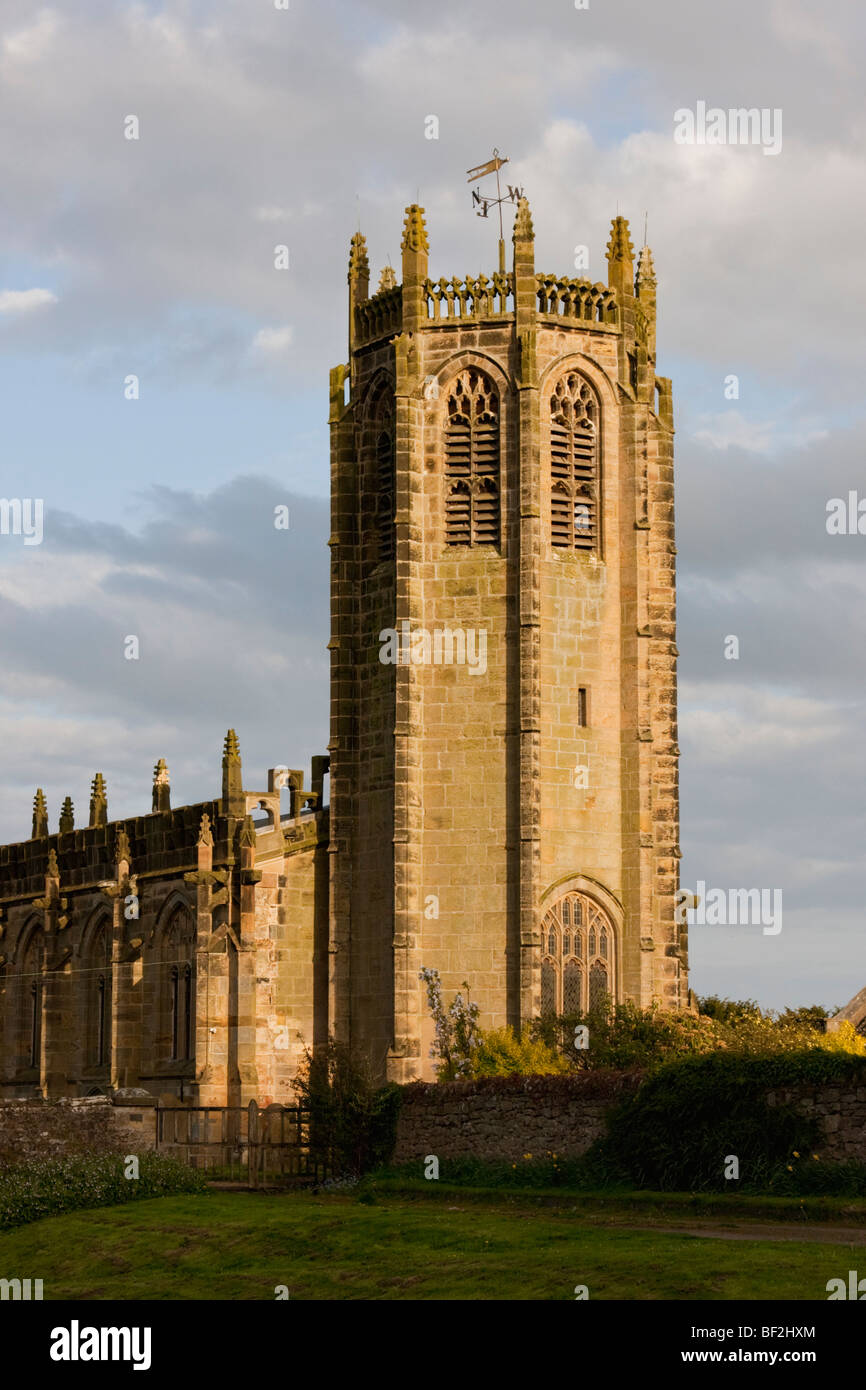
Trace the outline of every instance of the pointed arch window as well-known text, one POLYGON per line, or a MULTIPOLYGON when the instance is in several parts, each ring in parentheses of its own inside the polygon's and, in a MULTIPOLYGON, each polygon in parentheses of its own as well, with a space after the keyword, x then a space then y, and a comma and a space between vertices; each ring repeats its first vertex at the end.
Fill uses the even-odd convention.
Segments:
POLYGON ((173 965, 171 975, 171 1060, 189 1060, 192 1056, 193 1023, 192 1018, 192 971, 189 964, 181 966, 173 965))
POLYGON ((361 497, 361 539, 365 565, 372 567, 380 563, 393 561, 396 553, 396 466, 394 412, 394 385, 390 379, 378 376, 363 400, 363 424, 360 435, 361 497))
POLYGON ((546 960, 542 962, 541 981, 541 1009, 542 1015, 556 1013, 556 997, 557 989, 556 968, 552 961, 546 960))
POLYGON ((598 1008, 603 1002, 609 991, 607 970, 601 962, 596 959, 590 970, 589 995, 589 1006, 591 1010, 598 1008))
POLYGON ((376 532, 378 561, 393 561, 396 552, 395 515, 395 466, 393 425, 388 415, 380 419, 376 442, 376 532))
POLYGON ((82 951, 80 973, 81 1020, 85 1068, 102 1068, 111 1064, 111 969, 112 935, 109 919, 103 918, 87 929, 82 951))
POLYGON ((444 444, 445 466, 445 537, 447 545, 499 545, 501 535, 499 405, 496 387, 487 375, 476 368, 471 367, 460 373, 448 392, 444 444))
POLYGON ((26 1069, 38 1069, 41 1064, 43 989, 44 936, 40 927, 31 932, 21 958, 19 979, 18 1040, 16 1051, 19 1066, 26 1069))
POLYGON ((107 984, 105 976, 101 974, 97 981, 97 1006, 96 1063, 100 1066, 104 1064, 107 1058, 108 1021, 107 1016, 107 984))
POLYGON ((29 992, 30 999, 29 1014, 29 1036, 28 1065, 32 1068, 38 1067, 40 1063, 41 1037, 41 997, 42 993, 41 982, 33 980, 30 985, 29 992))
POLYGON ((558 900, 546 913, 542 925, 543 960, 541 970, 542 992, 542 1014, 583 1014, 602 1005, 614 995, 615 935, 612 921, 598 903, 583 893, 570 892, 558 900))
POLYGON ((599 406, 597 398, 589 383, 576 372, 569 372, 558 380, 550 397, 550 512, 551 542, 554 547, 572 551, 597 552, 599 537, 599 406))
POLYGON ((195 928, 191 913, 185 908, 177 907, 164 930, 162 941, 162 957, 164 976, 162 1007, 162 1057, 173 1062, 192 1061, 194 1056, 195 1022, 195 989, 194 966, 195 928))

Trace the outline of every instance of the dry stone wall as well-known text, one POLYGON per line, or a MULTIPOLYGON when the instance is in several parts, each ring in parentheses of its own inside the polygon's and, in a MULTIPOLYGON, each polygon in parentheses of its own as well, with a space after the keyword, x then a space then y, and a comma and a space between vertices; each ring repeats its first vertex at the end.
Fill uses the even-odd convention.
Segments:
POLYGON ((606 1113, 611 1105, 634 1091, 639 1083, 638 1075, 593 1073, 578 1077, 525 1077, 491 1078, 469 1083, 416 1083, 404 1087, 394 1162, 407 1162, 432 1154, 442 1158, 472 1157, 479 1159, 521 1161, 528 1153, 537 1158, 553 1153, 565 1157, 581 1156, 604 1131, 606 1113))
POLYGON ((138 1154, 155 1146, 155 1104, 114 1104, 106 1097, 49 1099, 0 1100, 0 1161, 21 1163, 88 1152, 138 1154))
MULTIPOLYGON (((519 1161, 529 1154, 538 1159, 553 1153, 563 1157, 580 1157, 604 1131, 608 1108, 634 1092, 641 1078, 636 1073, 589 1073, 585 1076, 489 1078, 470 1083, 435 1084, 417 1083, 404 1087, 394 1162, 408 1162, 426 1157, 519 1161)), ((866 1084, 791 1087, 768 1093, 768 1104, 795 1104, 806 1113, 817 1115, 823 1132, 820 1159, 835 1163, 851 1159, 866 1162, 866 1084)))

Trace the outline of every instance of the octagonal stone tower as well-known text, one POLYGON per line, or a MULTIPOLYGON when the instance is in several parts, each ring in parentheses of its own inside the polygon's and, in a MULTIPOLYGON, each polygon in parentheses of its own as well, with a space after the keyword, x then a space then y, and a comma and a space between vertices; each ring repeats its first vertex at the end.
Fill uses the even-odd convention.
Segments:
POLYGON ((389 266, 371 297, 365 238, 353 236, 349 267, 349 363, 331 372, 332 497, 331 758, 329 1014, 333 1031, 395 1081, 431 1075, 429 1021, 420 969, 438 969, 447 1001, 467 981, 485 1026, 521 1025, 543 1011, 578 1012, 607 996, 677 1009, 688 1004, 686 937, 673 912, 679 880, 672 401, 670 381, 655 375, 656 278, 646 246, 635 271, 627 221, 615 218, 608 248, 608 285, 536 272, 531 209, 521 198, 513 228, 513 270, 475 277, 430 280, 423 208, 407 208, 402 246, 402 285, 389 266))

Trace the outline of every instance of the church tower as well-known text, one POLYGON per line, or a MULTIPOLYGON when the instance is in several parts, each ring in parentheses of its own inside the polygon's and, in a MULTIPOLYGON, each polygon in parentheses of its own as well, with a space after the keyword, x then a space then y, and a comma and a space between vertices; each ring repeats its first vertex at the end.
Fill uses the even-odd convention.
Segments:
POLYGON ((609 997, 677 1009, 688 1005, 686 931, 674 918, 679 856, 678 825, 672 395, 670 381, 655 375, 656 279, 648 247, 635 265, 627 221, 615 217, 608 246, 608 285, 536 271, 531 208, 521 198, 513 228, 513 269, 475 277, 430 279, 424 209, 406 209, 400 284, 389 266, 371 295, 366 244, 360 233, 352 238, 349 266, 349 362, 331 371, 331 650, 329 1017, 331 1030, 396 1082, 431 1075, 429 1023, 421 967, 439 970, 447 1003, 466 981, 485 1026, 521 1025, 542 1012, 573 1013, 609 997))

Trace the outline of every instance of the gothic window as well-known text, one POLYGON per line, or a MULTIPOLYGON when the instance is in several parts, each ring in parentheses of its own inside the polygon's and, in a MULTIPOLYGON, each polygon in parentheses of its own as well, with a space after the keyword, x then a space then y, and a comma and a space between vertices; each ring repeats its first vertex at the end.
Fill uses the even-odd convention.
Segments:
POLYGON ((364 423, 360 438, 361 492, 362 523, 361 535, 365 564, 372 568, 381 562, 393 562, 396 552, 396 480, 393 382, 379 377, 365 398, 364 423))
POLYGON ((445 432, 445 537, 448 545, 498 545, 500 538, 500 487, 498 394, 491 380, 477 368, 470 367, 459 375, 448 393, 445 432))
POLYGON ((44 937, 41 929, 36 928, 31 933, 21 959, 19 978, 19 1044, 18 1049, 19 1065, 32 1070, 40 1067, 42 1031, 42 996, 43 990, 42 971, 44 955, 44 937))
POLYGON ((613 995, 615 936, 612 922, 597 902, 582 893, 568 892, 546 912, 542 926, 542 940, 545 953, 542 963, 542 1013, 577 1015, 603 1006, 605 999, 613 995))
POLYGON ((552 961, 546 960, 542 962, 541 979, 541 1015, 556 1013, 556 970, 552 961))
POLYGON ((109 921, 104 918, 87 931, 80 966, 80 997, 82 1001, 83 1050, 85 1067, 104 1067, 110 1063, 111 1013, 111 929, 109 921))
POLYGON ((577 961, 570 959, 565 966, 563 997, 563 1013, 567 1015, 581 1012, 582 1007, 581 968, 577 961))
POLYGON ((178 1056, 178 1042, 180 1023, 179 971, 175 964, 170 971, 170 994, 171 1000, 170 1004, 171 1022, 171 1057, 175 1060, 178 1056))
POLYGON ((40 1064, 41 1022, 41 984, 34 980, 29 987, 30 1004, 29 1011, 29 1033, 28 1066, 37 1068, 40 1064))
POLYGON ((603 964, 598 960, 593 963, 590 973, 589 1006, 591 1010, 600 1006, 609 992, 607 973, 603 964))
POLYGON ((107 1018, 107 984, 105 976, 100 975, 97 981, 97 1021, 96 1044, 96 1064, 102 1066, 106 1060, 109 1022, 107 1018))
POLYGON ((396 541, 395 534, 395 467, 393 429, 391 420, 386 420, 387 428, 380 428, 376 442, 376 528, 378 555, 380 561, 393 560, 395 556, 396 541))
POLYGON ((551 472, 550 476, 551 542, 554 547, 575 551, 593 552, 598 550, 599 484, 598 449, 599 413, 598 401, 588 382, 577 373, 569 372, 557 382, 550 399, 551 472))
POLYGON ((170 981, 171 1043, 171 1060, 189 1060, 192 1055, 192 975, 191 968, 189 964, 181 966, 172 965, 170 981))
POLYGON ((469 545, 471 541, 471 495, 469 485, 463 481, 453 484, 446 497, 446 533, 449 544, 469 545))
POLYGON ((162 988, 161 1014, 163 1019, 160 1050, 162 1059, 174 1062, 192 1060, 194 1055, 195 1005, 194 955, 195 943, 195 928, 191 913, 186 908, 178 907, 172 914, 163 932, 161 952, 162 988))

